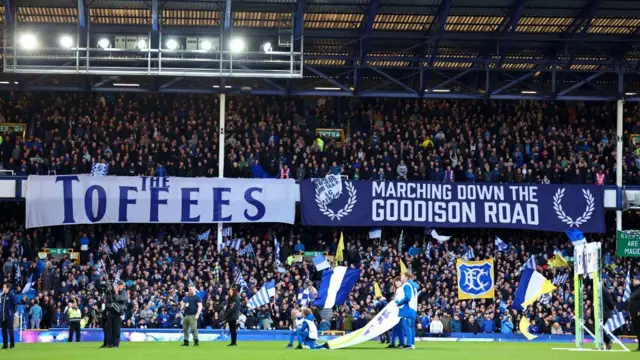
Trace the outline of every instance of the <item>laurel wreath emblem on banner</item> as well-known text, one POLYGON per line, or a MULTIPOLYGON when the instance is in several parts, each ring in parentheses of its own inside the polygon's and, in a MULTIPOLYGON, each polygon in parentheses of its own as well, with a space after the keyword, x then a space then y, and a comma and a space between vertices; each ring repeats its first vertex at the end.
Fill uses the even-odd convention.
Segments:
POLYGON ((344 207, 336 212, 329 208, 324 204, 321 201, 319 192, 316 190, 315 196, 315 200, 317 204, 320 211, 324 215, 328 217, 332 220, 339 220, 352 212, 356 202, 357 202, 356 195, 357 195, 357 191, 351 182, 347 182, 346 186, 349 198, 347 202, 344 207))
POLYGON ((578 227, 589 220, 592 216, 595 206, 594 204, 595 200, 593 196, 589 190, 582 190, 585 199, 587 203, 585 211, 581 216, 574 220, 564 212, 562 205, 562 200, 565 194, 565 189, 558 189, 553 198, 553 206, 557 216, 564 223, 572 227, 578 227))

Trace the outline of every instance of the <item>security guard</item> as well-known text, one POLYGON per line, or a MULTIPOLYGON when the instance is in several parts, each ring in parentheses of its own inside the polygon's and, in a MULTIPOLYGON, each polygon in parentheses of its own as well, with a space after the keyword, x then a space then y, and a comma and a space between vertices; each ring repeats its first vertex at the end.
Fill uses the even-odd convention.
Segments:
POLYGON ((630 315, 633 328, 637 338, 639 346, 637 351, 640 351, 640 275, 636 275, 633 281, 634 290, 631 295, 628 301, 630 315))
POLYGON ((81 324, 82 314, 75 300, 71 299, 69 302, 66 312, 69 322, 69 331, 68 342, 73 342, 74 332, 76 336, 76 342, 80 342, 81 334, 81 324))

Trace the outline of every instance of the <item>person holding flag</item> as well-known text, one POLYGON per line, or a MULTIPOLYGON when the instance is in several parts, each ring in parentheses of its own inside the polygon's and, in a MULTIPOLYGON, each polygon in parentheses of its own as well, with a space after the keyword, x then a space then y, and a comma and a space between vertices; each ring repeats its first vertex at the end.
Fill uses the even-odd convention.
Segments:
POLYGON ((406 340, 405 349, 415 349, 415 321, 417 314, 417 287, 412 280, 413 276, 409 271, 402 274, 402 298, 398 300, 395 300, 400 309, 399 310, 399 314, 402 319, 404 334, 405 332, 406 340))
MULTIPOLYGON (((396 348, 395 341, 398 340, 398 348, 404 348, 405 346, 404 325, 402 319, 392 328, 391 333, 391 343, 386 348, 396 348)), ((401 301, 404 297, 404 291, 402 285, 402 278, 398 277, 394 279, 395 294, 394 301, 401 301)))

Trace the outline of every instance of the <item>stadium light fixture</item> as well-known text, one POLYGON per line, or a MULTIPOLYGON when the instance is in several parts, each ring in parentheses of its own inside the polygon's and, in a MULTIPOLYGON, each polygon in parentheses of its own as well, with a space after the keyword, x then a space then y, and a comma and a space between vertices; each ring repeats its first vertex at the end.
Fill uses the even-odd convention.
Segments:
POLYGON ((97 43, 98 47, 105 49, 109 48, 110 44, 110 42, 108 38, 101 38, 97 43))
POLYGON ((7 85, 11 83, 8 81, 0 81, 0 84, 5 85, 7 85))
POLYGON ((234 38, 230 41, 229 46, 230 51, 233 53, 240 53, 244 51, 245 49, 245 43, 244 39, 237 37, 239 38, 234 38))
POLYGON ((213 88, 220 88, 220 85, 213 85, 213 88))
POLYGON ((208 40, 203 40, 200 45, 201 45, 202 50, 207 51, 208 51, 212 50, 213 46, 212 42, 208 40))
POLYGON ((120 87, 139 87, 140 85, 136 83, 113 83, 113 86, 120 87))
POLYGON ((167 49, 171 50, 175 50, 177 49, 179 45, 177 40, 173 39, 169 39, 168 41, 167 39, 166 45, 167 49))
POLYGON ((436 93, 448 93, 452 90, 448 89, 433 89, 432 91, 436 93))
POLYGON ((634 96, 638 93, 632 92, 626 92, 625 95, 628 96, 634 96))
POLYGON ((230 88, 233 86, 229 85, 225 85, 225 88, 229 89, 230 88))
POLYGON ((270 42, 263 43, 261 47, 264 52, 267 53, 271 52, 273 50, 272 46, 270 42))
POLYGON ((59 44, 64 48, 70 49, 73 46, 74 42, 72 37, 68 35, 62 35, 59 40, 59 44))
POLYGON ((37 39, 35 35, 30 33, 25 33, 20 36, 19 43, 22 48, 26 50, 32 50, 38 47, 38 43, 37 39))
POLYGON ((137 43, 137 45, 138 49, 143 50, 147 49, 147 43, 146 39, 140 39, 137 43))
POLYGON ((338 87, 316 87, 313 89, 321 91, 338 91, 342 89, 338 87))
POLYGON ((534 95, 538 93, 536 91, 528 90, 524 90, 520 92, 522 93, 520 94, 534 95))

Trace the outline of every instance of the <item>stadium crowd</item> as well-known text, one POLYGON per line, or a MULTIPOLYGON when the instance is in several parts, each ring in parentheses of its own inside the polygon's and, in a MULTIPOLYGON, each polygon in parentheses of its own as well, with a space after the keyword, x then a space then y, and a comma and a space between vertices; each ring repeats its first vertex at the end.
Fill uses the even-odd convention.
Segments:
MULTIPOLYGON (((566 104, 529 101, 511 102, 486 102, 451 100, 362 99, 309 101, 301 99, 265 98, 244 96, 228 102, 225 147, 225 177, 265 177, 307 179, 333 173, 363 180, 410 180, 537 183, 607 184, 615 181, 614 109, 611 104, 566 104), (350 141, 316 135, 316 129, 343 129, 350 141)), ((124 327, 179 327, 182 315, 178 306, 189 282, 194 282, 205 304, 200 327, 222 328, 225 295, 240 273, 246 281, 240 327, 287 329, 291 324, 291 314, 300 288, 317 286, 320 275, 309 260, 298 262, 291 255, 304 251, 336 252, 340 229, 311 229, 299 226, 233 225, 233 235, 225 240, 242 239, 240 246, 217 249, 215 237, 197 240, 207 229, 200 226, 79 226, 24 230, 24 204, 0 203, 1 277, 14 284, 17 294, 34 278, 36 290, 19 297, 27 325, 45 328, 65 325, 64 308, 71 298, 77 299, 88 327, 98 327, 102 318, 100 282, 117 277, 125 281, 132 301, 125 318, 124 327), (277 280, 277 294, 271 305, 251 312, 246 309, 247 300, 268 278, 277 280), (67 256, 38 259, 39 248, 73 248, 81 253, 78 263, 67 256), (273 236, 280 240, 280 265, 276 265, 273 236), (123 239, 126 247, 114 250, 113 245, 123 239), (240 251, 250 243, 254 251, 240 251)), ((0 134, 1 165, 19 175, 90 173, 94 163, 108 164, 108 175, 218 176, 217 98, 206 96, 73 93, 69 94, 38 94, 12 93, 0 103, 0 122, 28 124, 23 138, 8 130, 0 134)), ((534 254, 540 271, 550 278, 569 270, 550 269, 545 262, 557 246, 570 256, 570 245, 563 233, 448 230, 453 239, 440 245, 419 229, 405 229, 400 245, 400 229, 384 229, 382 239, 369 239, 367 229, 345 231, 345 263, 362 269, 362 275, 347 303, 332 314, 317 311, 321 329, 355 330, 368 322, 379 308, 380 300, 374 297, 374 282, 379 283, 387 300, 393 295, 390 279, 399 274, 399 259, 404 259, 422 288, 419 304, 418 334, 429 334, 432 323, 442 324, 443 332, 516 332, 521 313, 511 308, 520 267, 534 254), (457 301, 455 268, 452 261, 473 247, 476 259, 496 258, 496 300, 457 301), (503 253, 493 246, 496 234, 510 246, 503 253)), ((548 304, 538 303, 530 312, 533 333, 568 333, 573 331, 573 287, 570 280, 561 285, 548 304)), ((613 257, 615 238, 605 237, 606 280, 620 309, 626 270, 634 263, 613 257)), ((640 149, 630 142, 624 160, 626 184, 640 184, 640 149)), ((627 134, 640 133, 640 112, 635 105, 625 116, 627 134)), ((592 325, 592 311, 586 310, 587 323, 592 325)))
MULTIPOLYGON (((225 177, 287 177, 301 179, 341 173, 355 179, 490 182, 606 184, 615 181, 615 109, 613 104, 572 104, 531 101, 489 102, 454 100, 355 99, 317 99, 238 96, 229 102, 226 115, 225 162, 225 177), (340 137, 317 135, 316 129, 343 129, 350 141, 343 144, 340 137)), ((107 163, 109 175, 142 175, 196 177, 218 175, 218 99, 212 96, 73 93, 12 93, 2 98, 0 122, 27 124, 25 136, 7 131, 0 133, 0 152, 3 167, 19 175, 90 173, 93 163, 107 163)), ((625 183, 640 184, 638 149, 632 136, 629 141, 625 155, 625 183)), ((640 112, 637 105, 626 106, 626 135, 640 133, 640 112)))
MULTIPOLYGON (((101 282, 118 277, 126 283, 131 295, 131 303, 126 312, 124 327, 172 328, 180 327, 182 315, 179 305, 190 281, 197 285, 197 292, 203 300, 204 310, 199 321, 200 328, 223 328, 225 295, 230 286, 238 287, 237 274, 241 274, 248 286, 242 290, 242 314, 239 325, 243 328, 286 329, 291 325, 291 309, 295 307, 300 288, 319 287, 320 274, 309 259, 299 262, 292 255, 305 251, 324 251, 331 257, 336 251, 339 235, 334 229, 313 229, 297 226, 233 226, 232 238, 243 240, 236 248, 231 241, 219 252, 214 237, 198 240, 205 228, 179 225, 153 226, 78 226, 24 231, 19 224, 23 211, 21 204, 2 204, 2 275, 5 281, 12 282, 24 308, 25 324, 42 328, 65 326, 64 308, 70 299, 78 299, 87 327, 99 327, 101 319, 101 282), (269 279, 275 279, 277 284, 276 296, 270 305, 253 311, 246 309, 247 300, 269 279), (88 242, 90 251, 82 251, 78 262, 66 255, 37 260, 37 249, 49 247, 78 249, 88 242), (32 274, 37 279, 36 291, 20 294, 32 274), (280 264, 275 263, 274 236, 280 240, 280 264), (125 239, 126 247, 115 252, 112 247, 121 239, 125 239), (241 252, 250 243, 254 251, 241 252)), ((355 230, 344 233, 346 247, 343 258, 347 265, 362 268, 362 274, 347 303, 332 313, 315 309, 321 329, 353 330, 365 325, 383 305, 374 295, 374 281, 379 284, 385 297, 390 300, 394 291, 389 280, 400 273, 399 260, 403 259, 416 276, 422 291, 419 300, 418 334, 429 336, 432 321, 442 322, 443 332, 518 333, 517 325, 522 314, 511 307, 518 282, 519 269, 531 255, 535 255, 539 270, 550 279, 565 272, 569 278, 554 293, 548 304, 537 302, 527 315, 532 319, 532 331, 544 334, 572 333, 573 329, 573 289, 571 269, 554 269, 546 263, 556 247, 569 254, 571 245, 563 234, 453 230, 446 232, 454 237, 441 245, 420 229, 405 229, 401 245, 397 230, 384 229, 382 239, 369 239, 368 231, 355 230), (464 255, 473 246, 476 259, 496 258, 496 300, 458 301, 455 268, 452 258, 464 255), (509 250, 500 251, 493 245, 496 234, 509 244, 509 250)), ((622 297, 626 272, 635 263, 614 257, 615 241, 607 236, 605 243, 605 281, 619 309, 623 309, 622 297)), ((592 325, 592 313, 587 305, 586 315, 588 323, 592 325)))

